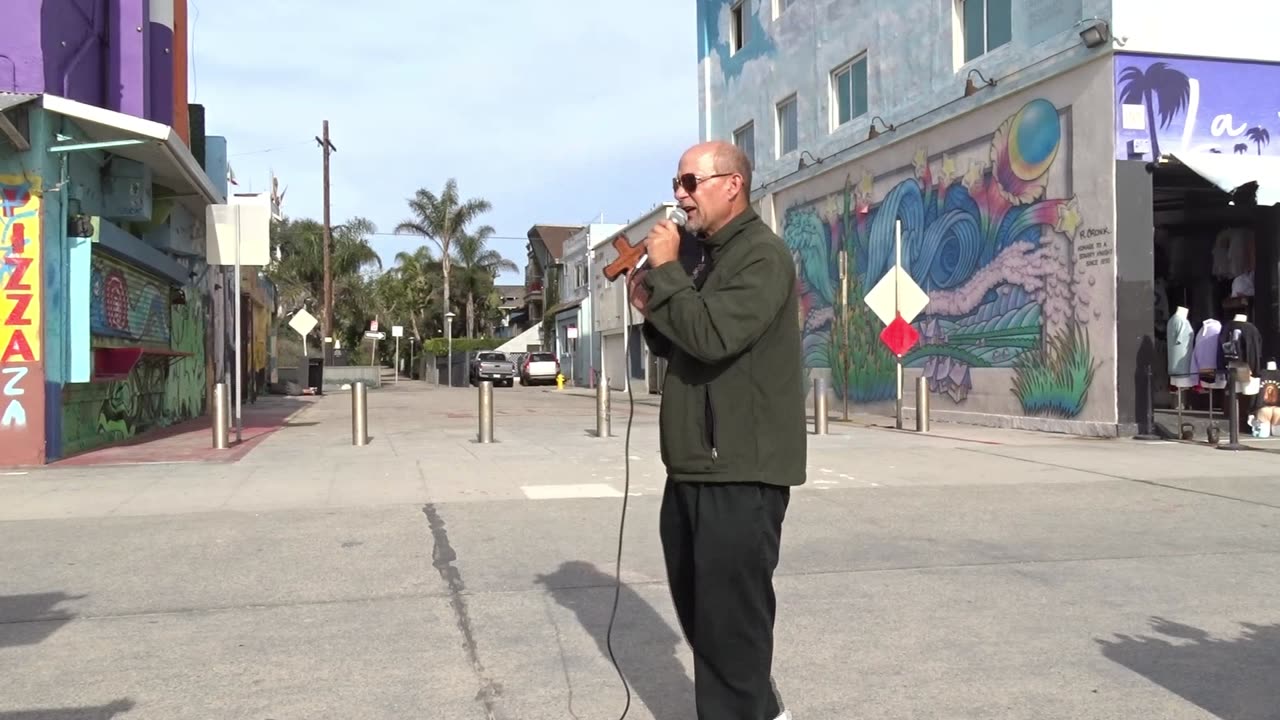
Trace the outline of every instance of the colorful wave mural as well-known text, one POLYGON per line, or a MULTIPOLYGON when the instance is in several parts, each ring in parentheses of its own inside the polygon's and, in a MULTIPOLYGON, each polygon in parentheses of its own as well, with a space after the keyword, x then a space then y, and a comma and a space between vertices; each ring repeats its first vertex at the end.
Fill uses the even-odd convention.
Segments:
POLYGON ((1076 273, 1075 242, 1083 222, 1078 201, 1064 181, 1049 182, 1066 137, 1062 115, 1051 101, 1038 98, 1026 103, 996 127, 987 147, 961 171, 959 156, 946 153, 932 166, 926 148, 915 152, 912 175, 894 184, 876 201, 876 179, 867 173, 856 183, 850 174, 840 192, 786 209, 782 234, 798 263, 806 367, 831 370, 833 389, 859 404, 893 399, 895 360, 879 341, 882 324, 861 299, 893 265, 895 220, 903 221, 902 265, 930 297, 927 308, 913 323, 922 341, 904 359, 905 366, 922 370, 932 391, 961 405, 970 396, 975 369, 1004 369, 1011 377, 1010 390, 1026 415, 1065 419, 1077 417, 1085 407, 1097 367, 1084 329, 1093 313, 1088 295, 1076 285, 1096 283, 1094 277, 1076 273), (848 272, 848 312, 840 291, 839 259, 843 250, 848 272))

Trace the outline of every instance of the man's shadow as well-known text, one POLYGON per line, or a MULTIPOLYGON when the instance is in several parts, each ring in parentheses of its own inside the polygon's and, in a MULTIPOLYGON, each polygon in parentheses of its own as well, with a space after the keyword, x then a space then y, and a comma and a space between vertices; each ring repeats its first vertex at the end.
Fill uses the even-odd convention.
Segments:
MULTIPOLYGON (((621 588, 612 642, 613 653, 632 691, 652 713, 656 720, 685 720, 693 715, 694 686, 675 653, 683 639, 660 615, 653 607, 625 584, 621 588)), ((610 658, 606 638, 614 597, 615 578, 584 561, 564 562, 553 574, 536 576, 537 582, 547 587, 549 595, 561 606, 573 611, 579 623, 594 639, 603 657, 610 658)))

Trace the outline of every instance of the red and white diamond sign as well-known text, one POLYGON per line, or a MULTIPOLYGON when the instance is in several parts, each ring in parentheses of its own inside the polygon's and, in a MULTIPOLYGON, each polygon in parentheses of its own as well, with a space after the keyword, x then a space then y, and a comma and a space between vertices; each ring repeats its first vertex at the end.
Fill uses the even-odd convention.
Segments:
POLYGON ((929 303, 929 297, 900 265, 894 265, 883 277, 865 296, 864 301, 886 325, 892 323, 895 317, 901 317, 908 323, 913 322, 929 303))
POLYGON ((880 339, 895 356, 901 358, 919 341, 919 333, 899 314, 890 322, 880 334, 880 339))

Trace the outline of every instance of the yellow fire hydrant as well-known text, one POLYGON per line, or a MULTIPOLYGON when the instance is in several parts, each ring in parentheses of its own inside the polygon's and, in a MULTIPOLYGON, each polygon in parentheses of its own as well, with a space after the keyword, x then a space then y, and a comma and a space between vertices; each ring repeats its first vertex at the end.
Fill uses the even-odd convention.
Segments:
POLYGON ((562 373, 558 373, 556 378, 557 388, 559 390, 563 390, 565 381, 565 377, 562 373))

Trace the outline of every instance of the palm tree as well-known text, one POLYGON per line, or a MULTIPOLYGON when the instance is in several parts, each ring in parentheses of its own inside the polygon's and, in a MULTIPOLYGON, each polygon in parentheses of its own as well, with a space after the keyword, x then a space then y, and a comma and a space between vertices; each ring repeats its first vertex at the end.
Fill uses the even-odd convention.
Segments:
POLYGON ((1142 104, 1146 107, 1147 124, 1151 142, 1153 160, 1161 158, 1156 120, 1157 106, 1160 119, 1159 129, 1168 128, 1176 117, 1188 108, 1190 97, 1190 80, 1187 75, 1173 68, 1167 62, 1154 62, 1145 71, 1137 67, 1128 67, 1123 70, 1119 79, 1120 84, 1121 102, 1125 104, 1142 104))
POLYGON ((454 259, 459 265, 461 281, 466 293, 467 329, 467 338, 474 337, 475 323, 475 295, 481 294, 486 296, 491 290, 498 274, 503 271, 517 271, 517 265, 496 251, 487 248, 487 240, 496 233, 493 227, 486 225, 473 232, 464 234, 458 238, 454 259))
MULTIPOLYGON (((282 305, 291 308, 300 308, 318 303, 323 317, 323 291, 324 287, 322 225, 311 219, 291 220, 286 219, 272 224, 272 242, 279 255, 265 271, 277 287, 282 305)), ((377 231, 375 225, 367 219, 357 217, 333 228, 331 235, 331 270, 335 315, 342 314, 349 324, 362 324, 366 273, 381 267, 381 259, 368 242, 368 237, 377 231)))
POLYGON ((407 310, 414 335, 420 342, 429 336, 429 312, 433 303, 432 298, 438 288, 443 285, 442 265, 427 246, 420 246, 413 252, 401 252, 396 255, 397 264, 392 273, 394 291, 407 310))
POLYGON ((473 198, 460 203, 456 180, 450 177, 440 197, 425 189, 420 189, 407 201, 414 218, 400 223, 396 228, 395 233, 415 234, 432 239, 440 250, 443 280, 443 291, 442 316, 450 311, 451 246, 455 240, 465 234, 466 228, 482 214, 492 209, 490 202, 482 198, 473 198))
POLYGON ((1261 155, 1262 146, 1269 145, 1270 138, 1269 131, 1261 126, 1256 126, 1248 129, 1246 133, 1246 137, 1257 146, 1257 154, 1261 155))
POLYGON ((1247 143, 1238 143, 1234 145, 1233 152, 1236 154, 1246 154, 1248 149, 1247 143))

